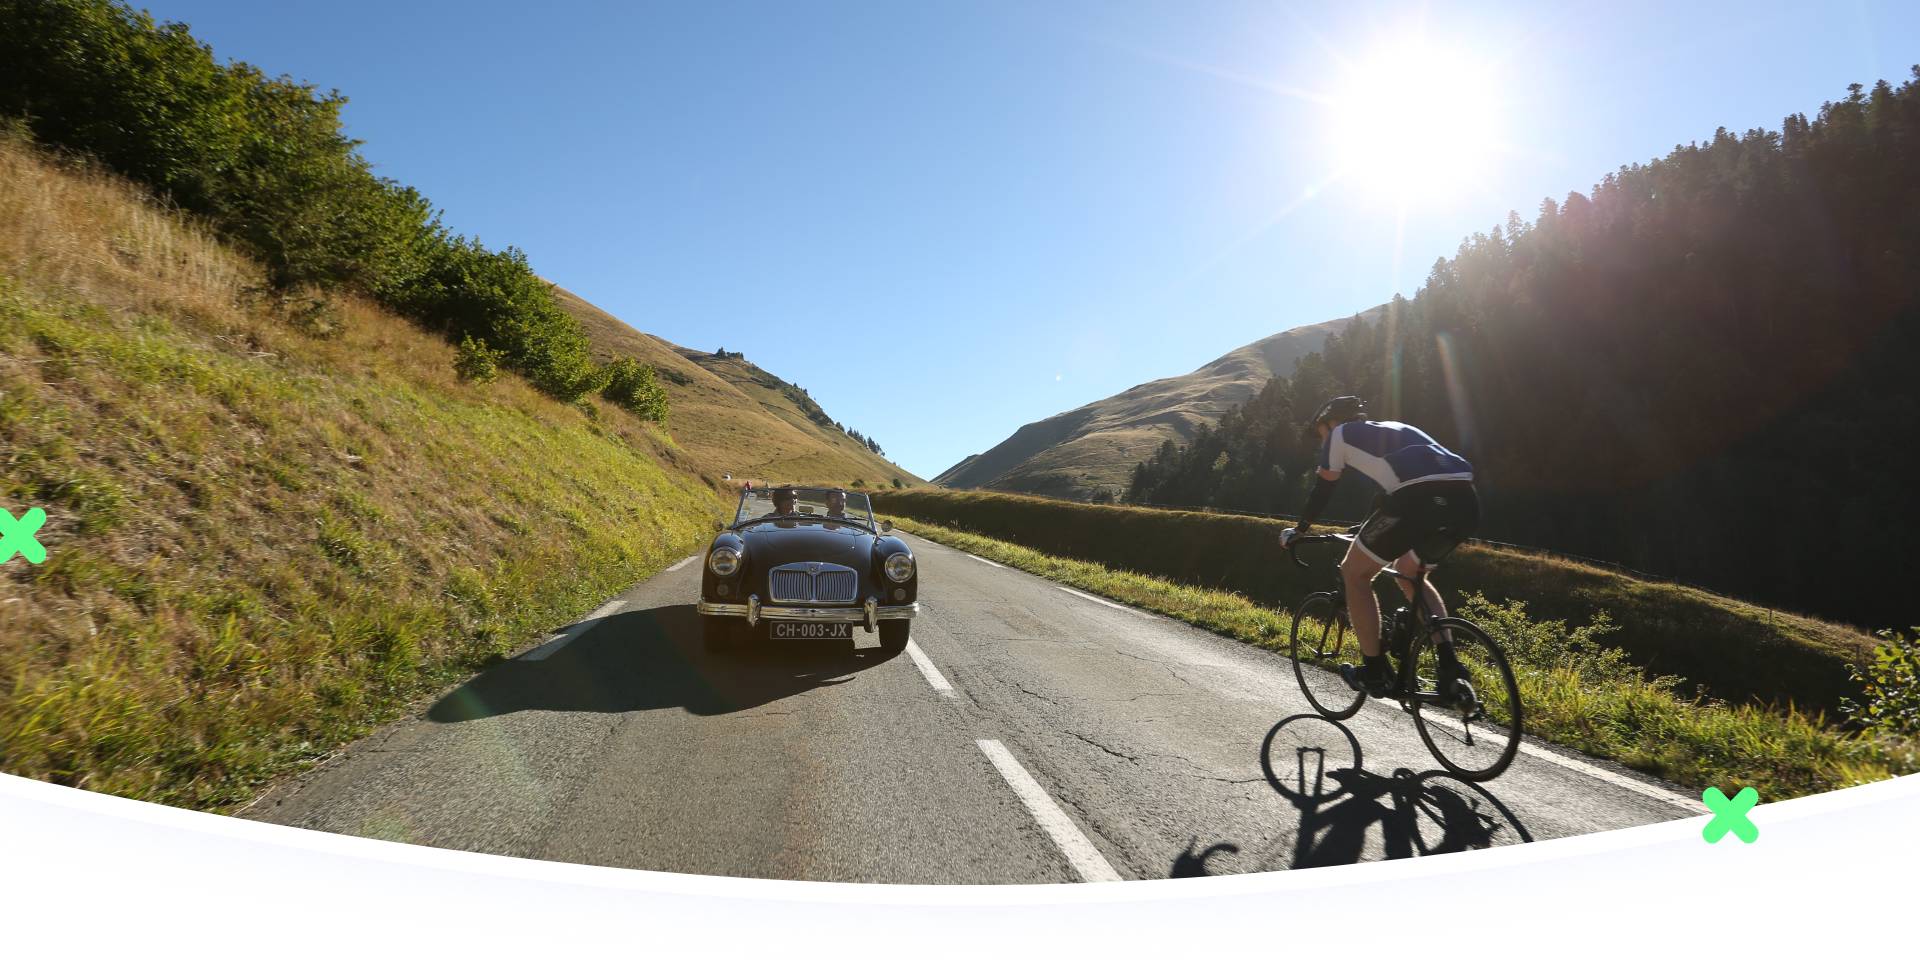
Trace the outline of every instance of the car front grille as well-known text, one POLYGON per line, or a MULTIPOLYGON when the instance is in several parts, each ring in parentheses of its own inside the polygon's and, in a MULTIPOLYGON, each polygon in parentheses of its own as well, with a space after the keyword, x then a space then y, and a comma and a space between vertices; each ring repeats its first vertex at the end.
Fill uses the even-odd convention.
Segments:
POLYGON ((857 594, 857 581, 853 571, 824 571, 815 578, 815 598, 821 601, 832 602, 852 602, 857 594))
POLYGON ((855 571, 842 566, 822 563, 801 563, 775 568, 770 574, 770 598, 777 603, 853 603, 857 597, 858 581, 855 571))

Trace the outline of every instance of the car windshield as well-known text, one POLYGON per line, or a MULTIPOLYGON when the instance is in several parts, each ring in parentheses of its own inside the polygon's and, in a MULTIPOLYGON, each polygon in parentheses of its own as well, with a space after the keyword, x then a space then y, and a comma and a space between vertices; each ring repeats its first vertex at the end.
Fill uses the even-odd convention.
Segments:
POLYGON ((868 497, 864 494, 829 488, 801 487, 751 488, 743 492, 735 520, 736 526, 759 519, 774 519, 789 517, 800 519, 815 518, 831 522, 843 522, 874 530, 874 524, 868 497))

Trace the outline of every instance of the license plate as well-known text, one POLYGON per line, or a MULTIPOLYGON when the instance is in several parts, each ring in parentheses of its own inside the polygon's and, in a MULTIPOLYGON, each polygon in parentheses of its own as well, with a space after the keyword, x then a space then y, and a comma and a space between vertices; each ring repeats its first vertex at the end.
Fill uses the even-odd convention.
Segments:
POLYGON ((822 623, 791 621, 771 621, 770 635, 774 639, 851 639, 852 635, 853 625, 844 623, 822 623))

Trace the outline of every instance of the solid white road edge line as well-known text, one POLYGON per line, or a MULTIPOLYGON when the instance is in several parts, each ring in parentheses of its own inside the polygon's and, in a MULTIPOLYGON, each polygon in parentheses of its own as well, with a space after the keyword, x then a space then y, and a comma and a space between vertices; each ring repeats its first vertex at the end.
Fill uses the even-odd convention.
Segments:
POLYGON ((910 638, 905 651, 934 691, 951 695, 952 687, 915 641, 910 638))
POLYGON ((1089 601, 1146 618, 1153 619, 1155 615, 1148 614, 1139 610, 1067 587, 1055 585, 1057 589, 1089 601))
POLYGON ((1663 802, 1699 814, 1709 814, 1711 810, 1706 807, 1702 801, 1693 800, 1650 784, 1535 746, 1522 738, 1519 748, 1520 752, 1663 802))
POLYGON ((571 626, 564 632, 553 637, 535 649, 521 656, 516 660, 527 661, 539 661, 544 660, 602 620, 626 604, 626 600, 617 598, 604 604, 581 621, 571 626))
POLYGON ((675 572, 681 569, 698 558, 698 553, 665 568, 665 572, 675 572))
POLYGON ((974 560, 998 569, 1005 569, 1003 564, 982 558, 972 554, 963 552, 964 555, 974 560))
POLYGON ((1083 881, 1093 882, 1121 881, 1121 878, 1098 850, 998 740, 978 739, 976 744, 1008 783, 1039 825, 1052 839, 1083 881))

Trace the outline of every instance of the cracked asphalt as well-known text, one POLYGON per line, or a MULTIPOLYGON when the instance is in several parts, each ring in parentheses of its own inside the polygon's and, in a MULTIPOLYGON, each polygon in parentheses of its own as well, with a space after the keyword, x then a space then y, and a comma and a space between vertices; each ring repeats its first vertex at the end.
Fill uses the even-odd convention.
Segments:
POLYGON ((856 632, 856 647, 817 641, 714 656, 699 645, 697 565, 661 574, 626 591, 610 616, 578 625, 540 660, 509 659, 262 798, 245 818, 456 849, 650 870, 769 878, 908 883, 1078 882, 1077 869, 976 742, 998 740, 1122 878, 1157 878, 1288 869, 1507 845, 1698 815, 1644 786, 1692 798, 1694 793, 1535 742, 1499 780, 1475 786, 1441 774, 1403 711, 1376 701, 1340 724, 1313 716, 1285 658, 1172 621, 1079 598, 1042 579, 909 536, 920 562, 922 611, 912 638, 953 689, 937 693, 908 656, 878 660, 873 636, 856 632))

